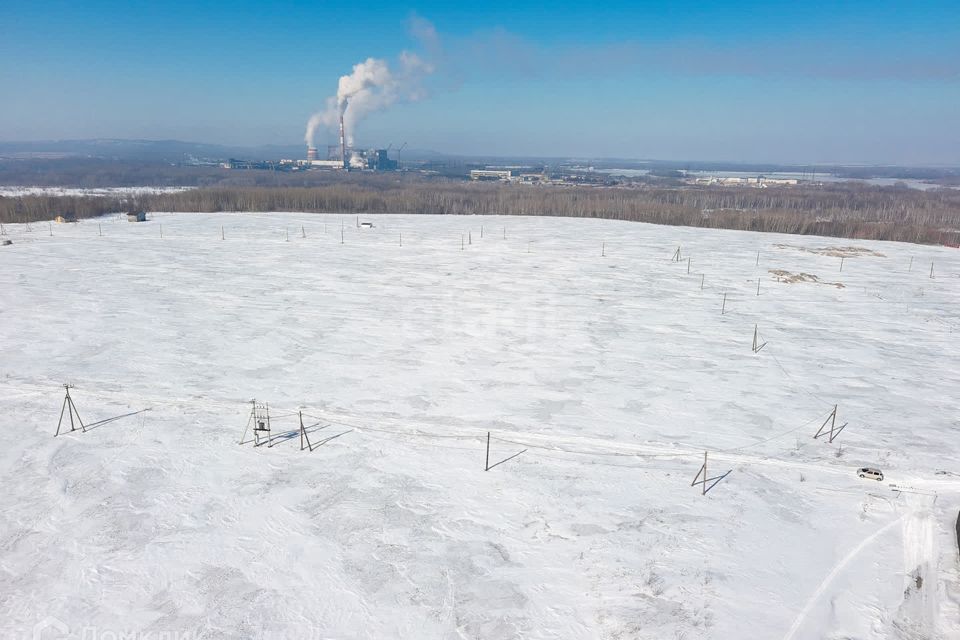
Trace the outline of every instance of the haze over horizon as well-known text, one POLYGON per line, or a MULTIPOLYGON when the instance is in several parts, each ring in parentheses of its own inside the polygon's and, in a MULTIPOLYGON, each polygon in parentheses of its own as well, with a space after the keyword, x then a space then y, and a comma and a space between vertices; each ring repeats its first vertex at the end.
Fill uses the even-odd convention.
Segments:
POLYGON ((515 3, 488 3, 483 13, 439 3, 387 4, 210 3, 201 8, 180 1, 134 7, 112 2, 49 2, 0 7, 0 22, 8 27, 0 45, 0 80, 8 98, 0 103, 0 141, 105 138, 173 139, 243 146, 302 144, 307 121, 316 113, 314 140, 320 145, 336 143, 335 108, 346 109, 347 125, 361 144, 409 143, 413 147, 460 155, 602 157, 797 163, 960 164, 960 23, 951 2, 855 2, 841 6, 771 2, 726 2, 693 11, 664 3, 612 3, 600 10, 584 4, 564 3, 548 11, 515 3))

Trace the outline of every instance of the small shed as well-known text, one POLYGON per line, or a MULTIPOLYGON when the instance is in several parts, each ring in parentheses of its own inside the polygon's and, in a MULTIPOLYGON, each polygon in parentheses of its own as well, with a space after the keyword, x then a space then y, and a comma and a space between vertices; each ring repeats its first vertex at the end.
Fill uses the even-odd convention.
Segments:
POLYGON ((137 212, 129 212, 127 215, 128 222, 145 222, 147 218, 146 217, 146 212, 142 211, 137 212))
POLYGON ((55 217, 55 222, 59 224, 66 223, 74 223, 78 221, 75 214, 68 213, 64 213, 55 217))

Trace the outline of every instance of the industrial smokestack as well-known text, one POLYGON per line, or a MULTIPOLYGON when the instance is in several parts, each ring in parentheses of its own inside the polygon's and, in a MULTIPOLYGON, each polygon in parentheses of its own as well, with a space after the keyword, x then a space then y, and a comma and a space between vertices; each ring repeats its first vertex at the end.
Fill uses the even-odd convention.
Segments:
POLYGON ((325 109, 312 115, 307 124, 305 140, 308 145, 314 145, 316 129, 322 125, 332 130, 339 126, 343 160, 347 164, 346 147, 353 144, 356 124, 369 114, 386 109, 397 102, 421 100, 427 93, 423 85, 424 79, 435 71, 433 64, 411 52, 403 51, 399 56, 397 65, 393 70, 385 60, 371 58, 354 65, 351 73, 340 77, 336 94, 327 98, 325 109))
POLYGON ((307 153, 307 160, 309 161, 318 160, 318 153, 317 148, 312 146, 308 146, 307 153))
POLYGON ((339 138, 341 154, 342 169, 347 169, 346 144, 345 140, 344 121, 343 112, 341 112, 339 120, 339 138))

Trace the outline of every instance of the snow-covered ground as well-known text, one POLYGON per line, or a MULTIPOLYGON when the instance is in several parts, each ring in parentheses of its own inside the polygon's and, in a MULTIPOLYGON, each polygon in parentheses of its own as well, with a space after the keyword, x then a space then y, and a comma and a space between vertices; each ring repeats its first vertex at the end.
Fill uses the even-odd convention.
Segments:
POLYGON ((156 214, 145 224, 110 218, 63 225, 4 226, 12 245, 0 247, 0 385, 8 422, 0 459, 0 637, 40 637, 354 638, 939 639, 960 637, 960 577, 954 527, 960 500, 960 251, 937 247, 557 218, 368 216, 376 228, 358 229, 353 215, 270 214, 156 214), (275 446, 239 445, 253 397, 271 405, 275 446), (88 429, 54 438, 66 381, 88 429), (812 437, 835 405, 841 433, 832 444, 812 437), (295 413, 300 408, 315 450, 301 452, 295 413), (691 486, 707 450, 710 489, 691 486), (855 477, 863 464, 883 469, 883 483, 855 477), (491 433, 490 465, 524 452, 484 472, 487 432, 491 433), (766 346, 753 354, 754 325, 766 346))
POLYGON ((149 194, 172 193, 191 190, 196 187, 175 186, 171 187, 141 186, 129 187, 83 188, 57 187, 18 186, 0 186, 0 197, 19 197, 32 195, 55 196, 89 196, 93 197, 118 196, 149 194))

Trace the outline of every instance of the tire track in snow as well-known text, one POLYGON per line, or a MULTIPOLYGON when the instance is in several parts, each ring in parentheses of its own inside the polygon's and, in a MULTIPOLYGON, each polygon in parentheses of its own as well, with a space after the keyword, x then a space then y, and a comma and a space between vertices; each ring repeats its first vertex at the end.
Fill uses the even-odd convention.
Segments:
POLYGON ((930 512, 917 510, 905 515, 903 522, 904 575, 907 582, 904 593, 904 600, 898 612, 897 620, 902 627, 916 632, 919 637, 934 637, 938 608, 936 593, 938 582, 937 568, 938 562, 936 531, 936 523, 930 512))
POLYGON ((796 633, 801 627, 807 616, 822 595, 827 589, 835 577, 845 568, 847 564, 876 539, 887 531, 903 521, 905 515, 887 524, 866 538, 846 555, 830 572, 821 583, 800 612, 783 640, 792 640, 796 633))

